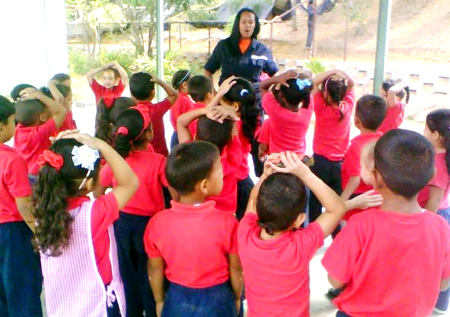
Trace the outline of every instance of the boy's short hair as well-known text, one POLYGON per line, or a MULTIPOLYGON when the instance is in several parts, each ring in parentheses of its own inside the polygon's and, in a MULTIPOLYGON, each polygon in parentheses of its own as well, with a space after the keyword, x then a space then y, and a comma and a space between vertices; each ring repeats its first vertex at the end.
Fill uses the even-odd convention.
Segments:
POLYGON ((46 106, 40 101, 36 99, 32 99, 34 100, 19 101, 15 104, 16 120, 19 123, 25 126, 31 126, 35 124, 41 114, 46 110, 46 106))
POLYGON ((213 169, 213 166, 220 157, 217 147, 212 143, 201 141, 192 141, 194 142, 180 144, 174 147, 167 158, 166 168, 165 170, 168 183, 173 188, 181 195, 186 195, 192 193, 195 189, 196 184, 209 177, 213 169))
POLYGON ((71 88, 69 86, 59 83, 55 85, 58 90, 63 96, 65 98, 72 92, 71 88))
POLYGON ((387 110, 387 106, 386 102, 383 98, 373 95, 368 94, 361 97, 357 102, 356 106, 355 115, 359 120, 364 128, 375 131, 380 127, 382 123, 386 116, 387 110))
POLYGON ((383 180, 386 185, 391 191, 408 199, 413 198, 423 188, 427 185, 434 175, 434 151, 432 146, 426 138, 417 132, 400 129, 396 129, 388 132, 379 139, 375 146, 374 159, 374 168, 380 173, 383 180))
POLYGON ((154 91, 154 84, 151 80, 152 78, 150 74, 142 72, 139 72, 132 75, 129 81, 130 91, 133 97, 134 97, 138 100, 147 100, 151 95, 154 91))
POLYGON ((222 153, 223 149, 231 142, 232 136, 233 122, 230 120, 225 120, 221 123, 210 119, 205 116, 201 116, 197 122, 197 131, 196 138, 197 140, 206 141, 212 143, 218 147, 220 153, 222 153))
POLYGON ((36 90, 38 89, 32 85, 28 84, 20 84, 16 86, 12 89, 12 90, 10 94, 11 98, 15 101, 19 100, 20 98, 20 92, 25 89, 28 88, 32 88, 36 90))
POLYGON ((102 72, 102 74, 107 71, 112 71, 114 74, 115 79, 119 78, 121 77, 119 72, 116 68, 112 67, 109 67, 105 68, 102 72))
POLYGON ((196 102, 201 102, 205 100, 207 94, 212 92, 213 90, 213 83, 211 79, 210 78, 203 75, 196 75, 189 79, 188 84, 188 91, 192 99, 196 102))
POLYGON ((69 75, 65 73, 58 73, 56 74, 50 79, 58 81, 59 83, 63 83, 64 81, 71 80, 71 79, 70 75, 69 75))
POLYGON ((15 111, 14 104, 9 100, 3 96, 0 96, 0 123, 6 125, 8 121, 8 118, 15 113, 15 111))
POLYGON ((283 231, 289 228, 296 220, 299 215, 305 212, 306 196, 305 186, 297 176, 290 174, 274 173, 268 177, 262 184, 256 202, 256 211, 258 215, 258 225, 266 230, 267 233, 271 235, 276 232, 283 231))

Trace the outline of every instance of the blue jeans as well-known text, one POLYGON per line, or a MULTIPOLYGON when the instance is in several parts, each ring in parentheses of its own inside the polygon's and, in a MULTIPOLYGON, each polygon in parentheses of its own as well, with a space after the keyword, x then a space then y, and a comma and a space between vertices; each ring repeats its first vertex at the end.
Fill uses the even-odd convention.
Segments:
POLYGON ((178 135, 176 131, 174 131, 171 138, 170 148, 172 149, 174 147, 179 144, 178 137, 178 135))
POLYGON ((189 288, 178 284, 172 283, 170 284, 163 308, 162 317, 236 317, 237 314, 234 295, 228 282, 207 288, 197 289, 189 288))
POLYGON ((40 298, 42 287, 42 276, 39 255, 34 252, 31 242, 33 235, 28 226, 22 221, 10 222, 0 224, 0 316, 5 317, 14 317, 19 316, 28 317, 42 317, 42 308, 40 298))
POLYGON ((127 307, 127 316, 142 316, 144 310, 147 317, 156 316, 156 307, 150 286, 147 273, 147 265, 148 257, 145 251, 143 236, 150 217, 141 216, 128 214, 120 211, 119 219, 114 223, 115 239, 116 237, 120 273, 123 281, 127 307))
MULTIPOLYGON (((450 288, 448 289, 440 292, 435 307, 440 310, 443 311, 447 311, 449 306, 450 298, 450 288)), ((450 206, 449 208, 441 209, 437 211, 437 214, 443 217, 447 222, 450 226, 450 206)))

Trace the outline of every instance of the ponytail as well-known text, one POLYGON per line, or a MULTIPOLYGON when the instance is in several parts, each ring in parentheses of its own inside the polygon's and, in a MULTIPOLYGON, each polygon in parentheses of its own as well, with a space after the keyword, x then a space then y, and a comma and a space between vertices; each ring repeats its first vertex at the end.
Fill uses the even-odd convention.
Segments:
POLYGON ((338 105, 338 109, 340 114, 338 121, 339 122, 343 121, 345 117, 345 116, 340 107, 343 100, 344 99, 347 92, 347 86, 343 80, 333 80, 329 78, 325 80, 323 89, 329 96, 334 104, 338 105))
POLYGON ((450 177, 450 109, 439 109, 431 112, 427 115, 426 120, 426 124, 431 132, 438 132, 443 141, 442 144, 446 151, 445 157, 447 172, 450 177))
POLYGON ((235 102, 239 104, 240 118, 242 122, 242 132, 249 140, 253 140, 258 123, 259 110, 256 105, 256 101, 255 92, 250 82, 242 78, 238 78, 234 80, 236 82, 224 96, 224 99, 231 103, 235 102))
POLYGON ((110 143, 112 136, 112 127, 111 127, 109 114, 110 110, 102 97, 97 105, 97 110, 95 128, 95 137, 96 137, 108 143, 110 143))
MULTIPOLYGON (((136 109, 129 109, 122 112, 116 123, 117 127, 115 142, 115 150, 124 158, 128 157, 130 153, 134 146, 139 146, 144 139, 145 136, 143 132, 144 126, 144 121, 143 117, 140 112, 136 109)), ((151 124, 150 126, 145 128, 151 128, 151 124)))
POLYGON ((68 246, 70 237, 72 232, 71 225, 73 219, 67 211, 67 204, 68 192, 65 183, 60 174, 55 168, 45 164, 40 171, 36 184, 33 189, 33 195, 35 207, 33 213, 36 220, 35 247, 42 252, 51 256, 58 256, 62 253, 60 249, 68 246))

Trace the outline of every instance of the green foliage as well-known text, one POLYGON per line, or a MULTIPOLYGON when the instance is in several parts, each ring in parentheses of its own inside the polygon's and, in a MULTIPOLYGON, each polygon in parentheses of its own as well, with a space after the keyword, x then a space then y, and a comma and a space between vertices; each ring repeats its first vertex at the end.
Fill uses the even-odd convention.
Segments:
POLYGON ((305 62, 305 66, 309 69, 310 69, 313 74, 316 75, 325 72, 326 68, 324 64, 319 60, 314 58, 311 58, 309 61, 305 62))
POLYGON ((92 59, 90 55, 79 49, 71 48, 69 51, 69 72, 72 74, 84 75, 84 74, 93 69, 112 61, 116 61, 126 70, 128 74, 131 74, 132 65, 135 63, 136 57, 132 51, 108 51, 104 49, 101 50, 96 58, 92 59))
MULTIPOLYGON (((361 35, 365 33, 367 24, 367 13, 370 6, 367 1, 361 0, 349 0, 348 4, 349 16, 351 22, 356 22, 355 36, 361 35)), ((345 10, 347 10, 347 5, 345 5, 345 10)), ((346 14, 346 11, 343 12, 346 14)))
MULTIPOLYGON (((165 54, 163 63, 164 67, 164 79, 166 82, 170 82, 174 73, 180 69, 190 69, 189 64, 184 60, 178 60, 181 52, 175 51, 167 51, 165 54)), ((136 60, 133 66, 134 69, 137 70, 149 72, 155 74, 157 73, 157 62, 156 57, 150 57, 146 54, 141 54, 136 60)))

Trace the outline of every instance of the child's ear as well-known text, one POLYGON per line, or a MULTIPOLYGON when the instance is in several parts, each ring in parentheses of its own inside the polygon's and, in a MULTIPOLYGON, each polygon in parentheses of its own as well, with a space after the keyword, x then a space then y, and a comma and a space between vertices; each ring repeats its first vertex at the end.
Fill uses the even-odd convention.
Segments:
POLYGON ((240 105, 236 102, 234 102, 233 101, 232 106, 235 110, 237 112, 239 112, 240 108, 240 105))
POLYGON ((95 184, 94 178, 89 178, 85 183, 85 188, 88 192, 92 192, 95 188, 96 187, 95 184))
POLYGON ((49 119, 46 113, 44 112, 42 113, 41 113, 39 117, 39 121, 42 123, 44 123, 49 119))
POLYGON ((205 99, 206 103, 208 103, 214 98, 214 94, 213 92, 209 92, 205 95, 205 99))
POLYGON ((384 188, 385 186, 384 180, 383 179, 381 175, 377 170, 373 169, 372 172, 373 183, 374 189, 378 191, 379 190, 384 188))
POLYGON ((306 219, 306 214, 304 213, 300 213, 294 223, 294 227, 298 229, 304 222, 306 219))
POLYGON ((150 125, 146 132, 146 136, 149 141, 153 140, 154 135, 153 132, 152 125, 150 125))
POLYGON ((208 191, 207 186, 207 179, 203 179, 199 184, 199 188, 202 193, 202 194, 207 195, 208 191))
POLYGON ((360 129, 361 127, 361 123, 360 119, 356 116, 354 118, 354 124, 356 128, 360 129))

